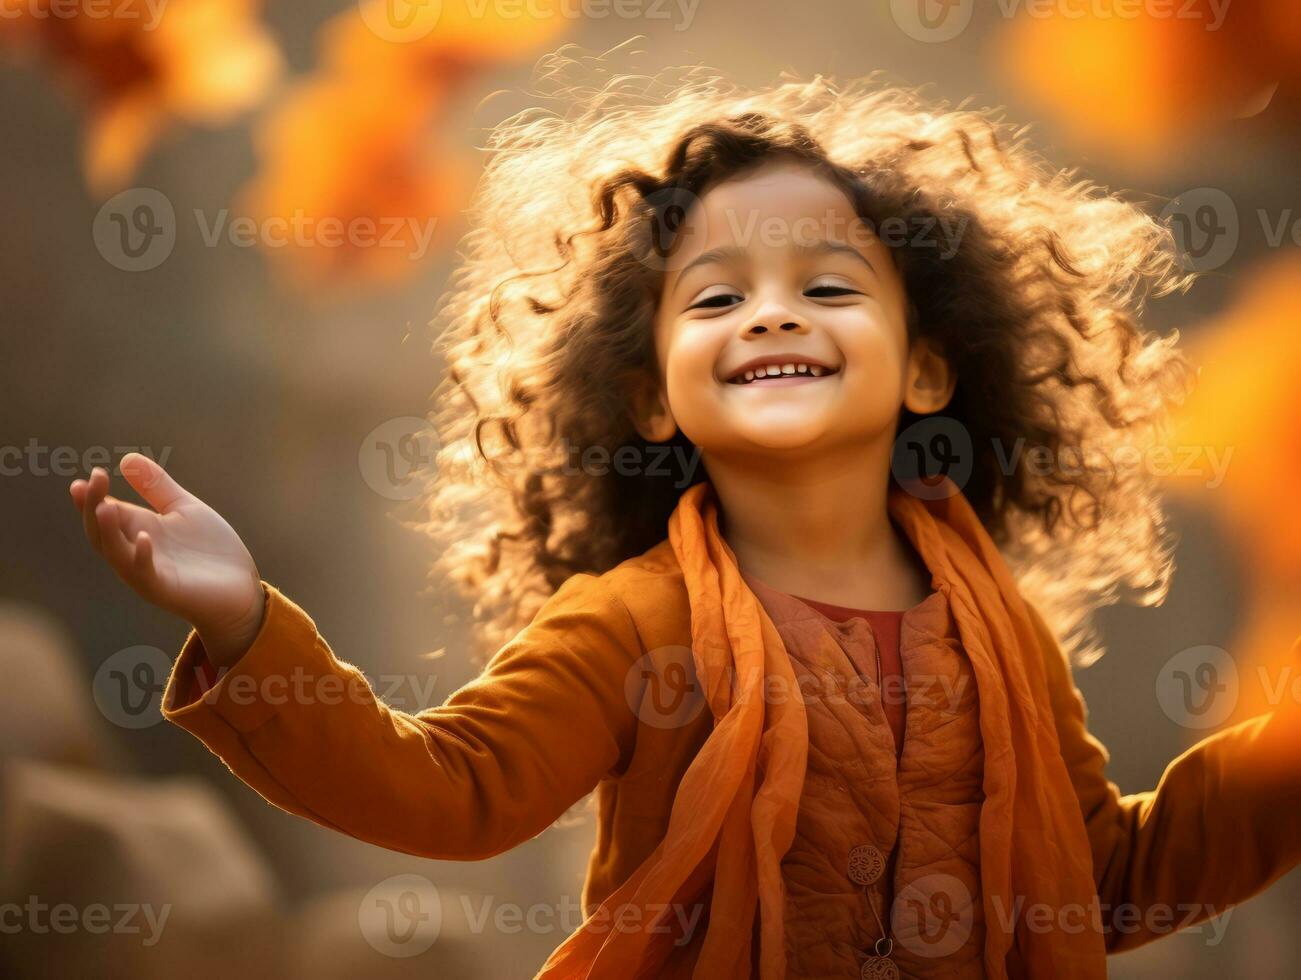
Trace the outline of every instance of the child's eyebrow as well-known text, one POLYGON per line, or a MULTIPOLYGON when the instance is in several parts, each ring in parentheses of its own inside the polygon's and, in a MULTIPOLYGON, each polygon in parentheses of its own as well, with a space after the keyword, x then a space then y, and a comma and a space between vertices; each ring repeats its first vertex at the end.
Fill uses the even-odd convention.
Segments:
POLYGON ((863 263, 876 277, 877 271, 868 258, 856 247, 848 243, 831 239, 821 239, 815 242, 797 242, 793 244, 797 251, 813 255, 846 253, 853 256, 863 263))
MULTIPOLYGON (((813 242, 796 241, 791 244, 799 252, 811 255, 834 254, 845 253, 853 256, 863 263, 877 277, 877 271, 868 258, 856 247, 848 243, 832 239, 820 239, 813 242)), ((740 246, 732 244, 709 249, 687 263, 676 273, 675 284, 687 275, 689 271, 698 266, 712 263, 725 264, 729 262, 743 260, 746 256, 746 250, 740 246)))
POLYGON ((677 274, 676 278, 679 282, 689 271, 698 266, 713 263, 722 264, 743 259, 746 254, 745 249, 736 245, 724 245, 705 251, 682 267, 677 274))

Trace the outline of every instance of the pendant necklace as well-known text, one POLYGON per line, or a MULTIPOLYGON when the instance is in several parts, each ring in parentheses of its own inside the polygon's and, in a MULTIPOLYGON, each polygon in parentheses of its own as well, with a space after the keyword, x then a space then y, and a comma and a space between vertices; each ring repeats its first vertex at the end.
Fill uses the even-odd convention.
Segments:
MULTIPOLYGON (((862 965, 860 972, 860 980, 898 980, 900 973, 897 965, 891 958, 894 942, 877 909, 876 897, 879 893, 876 886, 886 867, 886 861, 878 848, 870 845, 862 845, 851 850, 849 869, 851 879, 867 888, 869 903, 881 934, 874 947, 874 955, 868 957, 862 965)), ((882 670, 879 650, 873 637, 878 688, 883 698, 882 670)))

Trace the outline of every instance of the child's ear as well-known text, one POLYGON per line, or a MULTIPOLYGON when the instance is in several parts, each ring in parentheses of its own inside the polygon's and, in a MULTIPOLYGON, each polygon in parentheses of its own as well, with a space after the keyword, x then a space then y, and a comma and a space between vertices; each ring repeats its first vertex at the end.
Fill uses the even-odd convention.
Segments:
POLYGON ((638 433, 649 442, 666 442, 677 433, 678 428, 668 403, 667 393, 658 380, 642 376, 631 385, 629 414, 638 433))
POLYGON ((950 402, 956 386, 956 374, 936 343, 929 338, 919 337, 912 344, 909 352, 904 399, 904 406, 915 414, 928 414, 942 410, 950 402))

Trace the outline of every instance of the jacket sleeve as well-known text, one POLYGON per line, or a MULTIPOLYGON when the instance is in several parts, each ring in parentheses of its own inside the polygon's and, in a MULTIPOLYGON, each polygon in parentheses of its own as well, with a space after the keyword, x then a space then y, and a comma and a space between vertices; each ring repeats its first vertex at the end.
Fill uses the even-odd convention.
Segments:
POLYGON ((1169 764, 1154 790, 1122 796, 1104 772, 1110 754, 1086 728, 1087 710, 1062 650, 1038 612, 1030 610, 1041 645, 1059 742, 1086 823, 1108 952, 1122 952, 1222 913, 1262 890, 1301 861, 1301 709, 1285 702, 1272 712, 1223 729, 1190 747, 1169 764))
POLYGON ((267 608, 262 627, 249 650, 200 697, 195 690, 196 671, 206 655, 195 631, 188 636, 167 682, 161 707, 163 717, 199 738, 237 776, 277 807, 367 842, 428 858, 470 860, 496 855, 540 833, 630 756, 636 721, 623 694, 626 675, 642 652, 634 622, 621 601, 595 576, 580 573, 564 583, 529 624, 495 654, 478 677, 451 694, 442 705, 409 714, 382 703, 360 669, 337 658, 306 613, 266 581, 267 608))

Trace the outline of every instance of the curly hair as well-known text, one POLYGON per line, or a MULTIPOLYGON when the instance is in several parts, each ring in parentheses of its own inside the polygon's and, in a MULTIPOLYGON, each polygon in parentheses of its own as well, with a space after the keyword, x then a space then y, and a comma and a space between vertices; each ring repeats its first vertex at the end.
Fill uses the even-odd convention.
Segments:
MULTIPOLYGON (((574 450, 654 449, 632 427, 627 393, 658 370, 652 329, 664 263, 684 200, 779 153, 798 158, 839 187, 872 228, 891 217, 931 232, 891 246, 909 298, 908 334, 934 338, 957 372, 957 390, 944 414, 966 429, 975 455, 962 490, 1014 570, 1021 589, 1054 627, 1078 664, 1100 654, 1090 612, 1123 596, 1153 605, 1163 599, 1173 567, 1171 537, 1144 454, 1163 443, 1168 408, 1187 394, 1191 373, 1172 336, 1156 338, 1137 325, 1146 297, 1188 288, 1169 230, 1136 204, 1044 162, 996 112, 927 101, 919 89, 882 83, 878 74, 840 85, 819 75, 806 82, 784 75, 770 88, 743 89, 704 67, 671 68, 657 76, 621 76, 580 84, 594 62, 565 47, 538 62, 533 93, 561 107, 521 111, 492 129, 489 158, 469 212, 472 223, 435 324, 446 371, 432 419, 441 448, 427 488, 427 527, 442 549, 433 573, 451 579, 474 600, 476 659, 500 646, 573 573, 604 571, 660 542, 686 481, 573 463, 574 450)), ((918 420, 901 409, 900 430, 918 420)), ((680 432, 674 448, 694 449, 680 432)))

